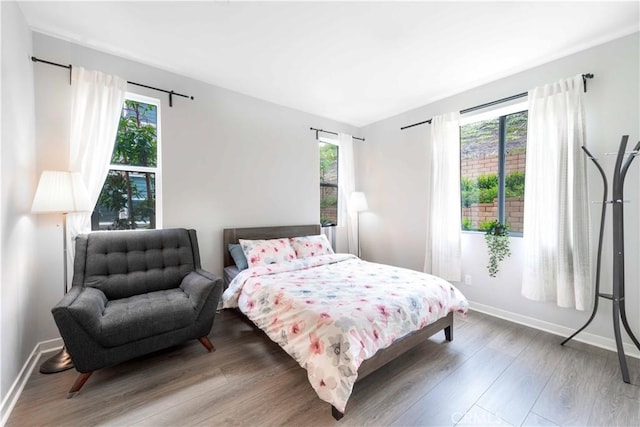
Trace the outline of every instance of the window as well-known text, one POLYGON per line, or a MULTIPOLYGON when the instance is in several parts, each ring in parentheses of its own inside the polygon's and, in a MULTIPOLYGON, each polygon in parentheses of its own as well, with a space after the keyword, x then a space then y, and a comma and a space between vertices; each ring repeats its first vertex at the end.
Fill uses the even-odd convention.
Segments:
POLYGON ((329 226, 333 226, 338 225, 338 146, 326 139, 320 138, 319 144, 320 160, 320 219, 322 227, 329 226))
POLYGON ((461 158, 461 217, 463 230, 486 230, 491 222, 497 220, 502 223, 506 223, 512 233, 523 233, 524 187, 527 129, 527 119, 526 102, 462 120, 460 130, 461 158))
POLYGON ((157 196, 161 194, 160 169, 160 143, 159 120, 160 116, 159 101, 149 98, 127 94, 122 110, 109 171, 92 217, 92 230, 152 229, 161 227, 161 218, 157 196))

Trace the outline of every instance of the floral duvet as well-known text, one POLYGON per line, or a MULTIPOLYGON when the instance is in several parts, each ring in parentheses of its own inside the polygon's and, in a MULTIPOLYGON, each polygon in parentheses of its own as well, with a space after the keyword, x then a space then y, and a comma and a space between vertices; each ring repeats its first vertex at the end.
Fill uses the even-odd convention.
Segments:
POLYGON ((319 397, 343 412, 357 377, 357 370, 363 361, 374 356, 379 349, 386 348, 396 340, 441 318, 453 311, 465 313, 468 307, 468 301, 454 286, 442 279, 424 273, 363 261, 350 254, 329 254, 248 269, 239 273, 223 294, 224 308, 237 307, 272 339, 276 342, 307 371, 309 380, 319 397))

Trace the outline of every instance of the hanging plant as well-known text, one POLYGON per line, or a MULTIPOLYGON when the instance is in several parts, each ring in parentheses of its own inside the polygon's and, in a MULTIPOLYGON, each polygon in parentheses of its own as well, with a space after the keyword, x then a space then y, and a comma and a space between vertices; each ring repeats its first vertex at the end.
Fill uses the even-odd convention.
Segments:
POLYGON ((487 267, 490 277, 495 277, 499 270, 499 263, 505 259, 503 258, 510 256, 508 227, 504 224, 502 224, 496 220, 487 225, 485 239, 489 254, 489 263, 487 267))

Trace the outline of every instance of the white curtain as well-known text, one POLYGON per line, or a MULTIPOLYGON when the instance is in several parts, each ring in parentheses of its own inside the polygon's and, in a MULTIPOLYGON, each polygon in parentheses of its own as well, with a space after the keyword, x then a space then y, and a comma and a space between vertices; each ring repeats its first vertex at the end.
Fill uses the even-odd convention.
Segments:
POLYGON ((529 91, 528 132, 526 163, 523 241, 525 254, 522 294, 529 299, 541 301, 556 301, 559 307, 574 307, 579 310, 587 310, 591 301, 592 286, 590 270, 590 234, 586 166, 586 157, 581 149, 585 142, 585 127, 582 103, 583 78, 579 75, 573 78, 562 80, 529 91))
MULTIPOLYGON (((86 185, 92 207, 96 204, 107 175, 112 154, 127 86, 127 81, 119 77, 74 66, 72 70, 70 133, 69 152, 69 171, 80 173, 86 185)), ((67 220, 67 240, 69 252, 68 261, 72 267, 75 250, 74 236, 91 231, 91 212, 85 213, 69 213, 67 220)), ((73 269, 69 268, 71 274, 73 269)))
POLYGON ((357 213, 353 212, 349 209, 349 199, 352 192, 355 191, 355 177, 353 147, 353 139, 351 135, 339 133, 338 138, 338 145, 339 149, 338 156, 338 178, 339 194, 338 205, 339 219, 346 228, 348 244, 348 253, 358 255, 357 240, 357 213))
POLYGON ((460 142, 459 113, 455 112, 437 116, 433 116, 431 124, 431 139, 429 145, 428 165, 430 190, 428 198, 427 241, 424 271, 451 281, 461 281, 461 238, 460 165, 460 142))

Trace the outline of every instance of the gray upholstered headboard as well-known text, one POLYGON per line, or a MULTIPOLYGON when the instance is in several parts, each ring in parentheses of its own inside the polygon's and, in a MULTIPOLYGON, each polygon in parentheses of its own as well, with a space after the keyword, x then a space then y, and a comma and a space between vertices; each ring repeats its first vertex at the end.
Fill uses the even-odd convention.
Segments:
POLYGON ((251 240, 268 239, 296 237, 311 235, 317 235, 321 233, 321 228, 319 224, 314 224, 310 225, 281 226, 263 227, 239 228, 229 228, 223 230, 223 243, 224 267, 231 266, 235 264, 228 250, 228 244, 233 243, 238 243, 238 239, 247 239, 251 240))

